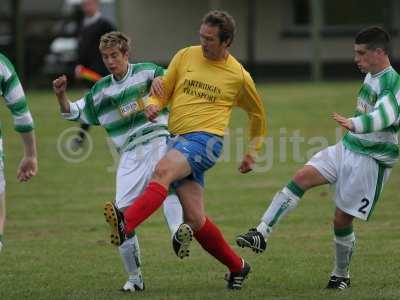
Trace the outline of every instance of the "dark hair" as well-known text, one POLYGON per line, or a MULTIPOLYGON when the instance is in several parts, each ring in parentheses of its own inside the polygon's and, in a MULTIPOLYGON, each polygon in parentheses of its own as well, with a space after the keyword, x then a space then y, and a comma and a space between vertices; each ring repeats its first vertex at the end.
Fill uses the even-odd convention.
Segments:
POLYGON ((355 40, 355 44, 366 44, 367 48, 370 49, 375 49, 379 48, 383 49, 387 54, 389 49, 389 44, 391 39, 390 35, 382 28, 377 26, 372 26, 374 27, 369 27, 362 30, 356 35, 355 40))
POLYGON ((228 41, 228 47, 232 44, 234 38, 235 30, 235 22, 232 16, 228 13, 224 11, 213 10, 209 12, 204 16, 202 20, 202 24, 210 25, 211 26, 215 26, 219 28, 219 34, 220 42, 228 41))

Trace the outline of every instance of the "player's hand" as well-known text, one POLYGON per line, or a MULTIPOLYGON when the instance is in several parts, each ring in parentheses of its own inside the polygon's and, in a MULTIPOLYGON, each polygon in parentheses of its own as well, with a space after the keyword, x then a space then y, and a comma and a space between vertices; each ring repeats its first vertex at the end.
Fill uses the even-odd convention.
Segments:
POLYGON ((67 85, 67 78, 64 74, 53 81, 53 90, 56 95, 62 94, 66 91, 67 85))
POLYGON ((37 158, 35 157, 25 157, 21 160, 17 173, 17 179, 21 182, 25 182, 27 181, 37 174, 38 170, 38 165, 37 158))
POLYGON ((254 158, 249 154, 246 154, 243 159, 239 167, 239 171, 242 173, 246 173, 250 172, 253 168, 253 166, 255 162, 254 158))
POLYGON ((333 112, 332 115, 333 118, 338 124, 346 129, 351 130, 349 131, 354 131, 354 127, 350 119, 346 118, 339 114, 335 112, 333 112))
POLYGON ((158 98, 163 99, 164 97, 164 93, 162 77, 157 77, 153 79, 152 84, 150 90, 150 96, 154 96, 158 98))
POLYGON ((160 111, 160 107, 157 105, 151 104, 147 106, 144 111, 147 118, 150 122, 156 122, 155 118, 156 119, 157 118, 160 111))

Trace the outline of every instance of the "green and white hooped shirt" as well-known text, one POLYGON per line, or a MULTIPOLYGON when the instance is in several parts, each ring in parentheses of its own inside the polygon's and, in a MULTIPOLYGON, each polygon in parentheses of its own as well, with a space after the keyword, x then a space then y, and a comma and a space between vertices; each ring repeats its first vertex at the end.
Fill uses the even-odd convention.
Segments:
POLYGON ((351 120, 355 128, 354 132, 348 132, 343 139, 344 146, 352 151, 370 156, 377 160, 381 165, 388 167, 392 167, 397 161, 399 157, 398 138, 397 133, 399 129, 400 117, 400 75, 391 67, 389 67, 374 75, 367 74, 358 95, 357 107, 355 115, 351 120))
MULTIPOLYGON (((20 133, 33 131, 34 127, 32 116, 29 110, 23 88, 20 82, 17 74, 12 64, 5 56, 0 53, 0 93, 4 98, 6 105, 10 111, 12 115, 15 130, 20 133)), ((1 132, 0 135, 1 138, 1 132)))
POLYGON ((118 81, 111 75, 106 76, 96 83, 88 93, 84 97, 77 101, 70 104, 70 113, 66 114, 62 114, 65 119, 72 120, 78 120, 84 123, 92 125, 98 125, 104 127, 107 133, 120 153, 131 149, 140 144, 146 143, 155 138, 163 136, 170 136, 167 129, 168 117, 168 110, 164 108, 161 112, 155 123, 149 122, 144 114, 145 102, 148 96, 153 78, 164 75, 164 69, 152 63, 139 63, 135 64, 129 64, 127 73, 124 78, 118 81))

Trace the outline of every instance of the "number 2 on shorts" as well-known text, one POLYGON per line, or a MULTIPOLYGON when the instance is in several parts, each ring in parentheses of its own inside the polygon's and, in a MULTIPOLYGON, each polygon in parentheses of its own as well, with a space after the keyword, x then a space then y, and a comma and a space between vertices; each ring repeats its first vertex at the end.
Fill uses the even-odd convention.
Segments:
POLYGON ((358 210, 360 212, 364 214, 366 214, 365 208, 368 207, 368 206, 370 202, 367 198, 363 198, 361 201, 362 205, 363 204, 358 210))

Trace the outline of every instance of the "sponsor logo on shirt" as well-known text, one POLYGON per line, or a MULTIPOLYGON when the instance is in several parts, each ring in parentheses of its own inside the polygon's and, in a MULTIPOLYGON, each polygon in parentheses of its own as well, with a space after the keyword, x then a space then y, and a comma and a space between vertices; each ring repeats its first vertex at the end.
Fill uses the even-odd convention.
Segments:
POLYGON ((131 103, 127 103, 120 106, 120 111, 122 116, 125 117, 129 116, 136 112, 138 105, 136 102, 129 102, 131 103))
POLYGON ((120 111, 122 116, 125 117, 131 116, 133 114, 144 109, 144 101, 143 99, 139 99, 139 100, 123 104, 120 107, 120 111))
POLYGON ((206 100, 206 101, 214 103, 217 99, 221 97, 222 92, 219 88, 215 86, 201 81, 185 79, 184 82, 184 86, 183 91, 185 94, 201 98, 206 100))

